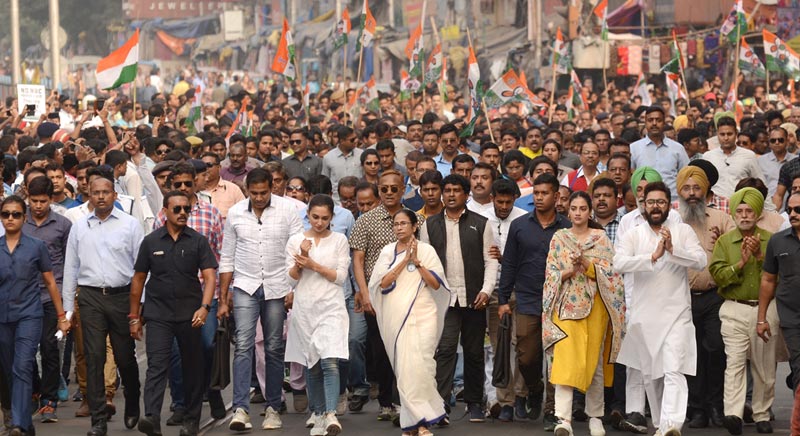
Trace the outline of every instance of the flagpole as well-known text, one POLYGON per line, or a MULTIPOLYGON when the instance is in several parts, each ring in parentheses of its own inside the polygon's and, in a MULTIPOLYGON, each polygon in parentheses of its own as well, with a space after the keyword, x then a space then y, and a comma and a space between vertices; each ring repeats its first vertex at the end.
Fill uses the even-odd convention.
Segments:
MULTIPOLYGON (((607 97, 608 95, 608 91, 607 72, 607 68, 605 64, 607 56, 608 46, 608 41, 604 39, 603 44, 603 65, 602 63, 603 70, 604 92, 603 92, 607 97)), ((688 94, 687 97, 688 99, 688 94)))
MULTIPOLYGON (((484 118, 487 124, 490 136, 492 142, 496 144, 496 142, 488 115, 488 109, 485 100, 481 99, 481 105, 483 109, 484 113, 484 118)), ((467 27, 466 29, 468 40, 468 42, 470 49, 473 45, 471 35, 469 27, 467 27)), ((477 88, 478 84, 477 83, 473 85, 476 87, 476 95, 479 91, 477 88)), ((469 66, 467 69, 469 74, 469 66)))
POLYGON ((548 119, 548 124, 552 123, 552 119, 554 110, 554 101, 557 87, 556 79, 557 81, 557 67, 555 62, 553 62, 552 75, 552 79, 551 83, 552 87, 549 104, 548 111, 549 112, 548 119))

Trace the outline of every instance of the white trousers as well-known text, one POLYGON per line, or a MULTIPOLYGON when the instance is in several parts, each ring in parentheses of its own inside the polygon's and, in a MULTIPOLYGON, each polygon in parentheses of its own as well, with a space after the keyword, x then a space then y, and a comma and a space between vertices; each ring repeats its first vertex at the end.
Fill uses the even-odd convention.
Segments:
POLYGON ((685 420, 688 403, 688 385, 685 377, 683 373, 669 371, 664 373, 664 377, 653 380, 646 384, 645 388, 651 411, 653 426, 661 430, 662 434, 673 427, 680 430, 685 420))
MULTIPOLYGON (((602 418, 604 415, 604 359, 603 346, 601 346, 595 371, 590 385, 585 395, 585 411, 588 416, 592 418, 602 418)), ((555 392, 554 399, 554 413, 560 419, 568 422, 572 420, 574 387, 563 385, 554 385, 555 392)))
POLYGON ((773 335, 769 342, 765 342, 756 334, 758 306, 750 306, 728 300, 722 304, 719 314, 721 322, 721 332, 725 347, 727 362, 725 373, 724 400, 724 414, 742 417, 745 403, 747 387, 746 366, 747 360, 750 360, 750 366, 753 383, 752 405, 753 409, 753 418, 756 422, 769 421, 769 409, 772 405, 775 394, 776 368, 776 350, 780 337, 779 320, 774 300, 767 309, 767 320, 772 328, 773 335))
POLYGON ((646 395, 644 378, 642 372, 635 368, 630 367, 626 367, 626 413, 629 414, 635 412, 644 416, 645 412, 646 395))

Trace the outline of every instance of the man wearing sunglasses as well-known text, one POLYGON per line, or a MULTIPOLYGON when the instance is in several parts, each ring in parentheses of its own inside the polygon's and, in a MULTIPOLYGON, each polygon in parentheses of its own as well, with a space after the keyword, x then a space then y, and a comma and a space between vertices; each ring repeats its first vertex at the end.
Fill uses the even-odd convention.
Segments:
POLYGON ((207 238, 187 225, 195 200, 183 191, 171 191, 165 196, 159 217, 165 217, 165 225, 152 232, 142 241, 134 268, 135 272, 131 283, 129 324, 130 336, 139 341, 142 337, 142 324, 139 317, 142 293, 147 280, 142 318, 147 320, 148 333, 146 343, 148 365, 144 391, 145 414, 138 423, 138 430, 149 436, 160 435, 160 412, 162 408, 167 373, 176 340, 180 354, 186 412, 180 435, 185 436, 198 435, 203 393, 208 387, 202 362, 205 361, 202 329, 207 323, 216 286, 216 270, 218 263, 207 238))
MULTIPOLYGON (((190 163, 182 162, 174 165, 167 180, 168 189, 182 192, 189 200, 190 209, 187 215, 187 225, 207 239, 216 262, 219 262, 222 243, 223 219, 219 210, 215 206, 197 197, 196 168, 190 163)), ((177 348, 173 346, 172 351, 174 355, 171 360, 173 367, 170 373, 170 390, 174 415, 167 420, 167 425, 180 425, 186 417, 191 419, 190 399, 186 397, 187 390, 183 388, 186 380, 181 377, 181 360, 177 348)), ((204 389, 208 389, 214 342, 214 335, 217 328, 218 288, 215 288, 215 294, 209 304, 209 319, 201 328, 203 352, 200 358, 192 360, 193 366, 202 361, 201 368, 205 368, 205 374, 202 378, 204 389)), ((224 403, 218 390, 207 390, 212 416, 218 419, 225 415, 224 403)), ((168 210, 162 208, 155 221, 154 230, 157 230, 167 224, 169 219, 168 210)), ((200 276, 201 284, 206 281, 200 276)))
MULTIPOLYGON (((758 163, 764 175, 764 180, 767 186, 769 194, 768 198, 774 197, 777 191, 779 174, 784 164, 796 158, 797 154, 789 153, 787 149, 788 143, 788 133, 783 127, 778 127, 771 130, 769 134, 769 147, 771 151, 759 157, 758 158, 758 163)), ((786 191, 784 189, 780 197, 782 201, 786 191)))
MULTIPOLYGON (((792 385, 797 397, 797 388, 800 384, 800 315, 797 289, 800 285, 800 263, 797 259, 800 251, 800 193, 794 193, 788 198, 786 210, 792 228, 777 232, 770 238, 765 251, 760 284, 758 312, 756 327, 758 335, 766 342, 771 341, 772 329, 780 329, 789 352, 789 361, 792 372, 792 385), (769 323, 768 308, 773 298, 777 298, 776 304, 780 326, 769 323)), ((792 433, 796 435, 800 427, 800 402, 795 401, 792 416, 792 433)))
POLYGON ((717 135, 721 146, 704 154, 703 158, 712 163, 719 173, 719 179, 713 187, 716 194, 728 198, 734 193, 736 184, 743 178, 752 177, 765 180, 757 160, 755 153, 742 147, 736 146, 737 132, 736 120, 729 116, 722 116, 717 123, 717 135))
POLYGON ((313 177, 321 174, 322 168, 322 160, 318 157, 309 152, 308 145, 309 138, 307 130, 302 129, 296 129, 291 132, 289 144, 295 154, 283 159, 283 164, 289 179, 299 176, 304 178, 305 180, 309 180, 313 177))

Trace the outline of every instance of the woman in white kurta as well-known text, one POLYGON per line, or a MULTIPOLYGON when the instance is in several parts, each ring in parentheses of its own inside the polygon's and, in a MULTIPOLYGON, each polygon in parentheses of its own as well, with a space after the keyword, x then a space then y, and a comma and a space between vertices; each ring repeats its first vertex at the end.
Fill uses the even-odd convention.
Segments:
POLYGON ((324 195, 317 195, 309 202, 308 215, 311 228, 303 233, 292 236, 287 242, 287 263, 290 282, 295 288, 292 315, 289 319, 285 357, 285 361, 300 363, 306 367, 306 379, 310 408, 314 415, 315 424, 310 435, 320 434, 335 435, 341 432, 341 426, 336 417, 335 412, 339 394, 339 378, 338 359, 348 359, 348 340, 349 320, 344 297, 343 284, 347 277, 350 262, 349 245, 345 235, 329 230, 334 208, 333 199, 324 195))
POLYGON ((400 422, 404 435, 430 436, 428 427, 445 417, 444 402, 437 391, 435 353, 444 325, 444 317, 450 302, 451 295, 445 282, 443 266, 434 249, 426 243, 418 242, 414 236, 419 226, 416 213, 403 208, 393 216, 393 228, 398 241, 384 247, 375 266, 369 285, 370 297, 375 310, 380 333, 396 376, 401 405, 400 422))

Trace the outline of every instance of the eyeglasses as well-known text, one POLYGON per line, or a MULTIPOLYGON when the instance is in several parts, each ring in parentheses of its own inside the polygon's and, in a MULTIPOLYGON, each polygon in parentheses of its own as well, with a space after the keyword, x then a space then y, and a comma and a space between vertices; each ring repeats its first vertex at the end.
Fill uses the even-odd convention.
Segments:
POLYGON ((193 181, 178 181, 172 183, 174 188, 180 188, 183 186, 189 188, 193 187, 193 181))
POLYGON ((169 153, 169 149, 158 149, 157 151, 156 149, 156 154, 161 155, 167 155, 165 154, 169 153))
POLYGON ((380 188, 380 192, 385 194, 389 192, 390 190, 392 193, 396 193, 399 192, 400 188, 401 187, 395 186, 381 186, 380 188))
POLYGON ((410 221, 400 221, 402 222, 397 222, 393 223, 393 227, 397 228, 400 227, 404 227, 408 225, 412 225, 410 221))
POLYGON ((648 206, 652 206, 657 205, 661 207, 665 206, 668 204, 667 200, 661 199, 656 200, 654 199, 649 199, 651 200, 646 200, 645 203, 648 206))
POLYGON ((369 166, 378 166, 379 164, 379 162, 371 161, 366 161, 364 164, 364 165, 369 166))
POLYGON ((3 211, 1 212, 0 213, 0 217, 3 219, 7 219, 11 218, 16 219, 20 219, 25 215, 21 212, 15 211, 12 212, 8 211, 3 211))
POLYGON ((787 214, 791 214, 793 212, 799 215, 800 215, 800 206, 795 206, 793 207, 787 206, 786 211, 787 214))
POLYGON ((302 143, 302 140, 290 140, 289 143, 291 145, 297 145, 302 143))
POLYGON ((291 192, 296 191, 300 192, 304 192, 305 190, 306 189, 302 186, 299 186, 291 185, 286 187, 286 191, 291 192))
POLYGON ((176 214, 178 214, 182 211, 188 215, 191 211, 191 207, 190 205, 186 205, 184 206, 175 206, 172 208, 172 212, 176 214))
POLYGON ((769 141, 770 143, 775 144, 779 143, 783 143, 785 142, 785 138, 770 138, 769 141))

